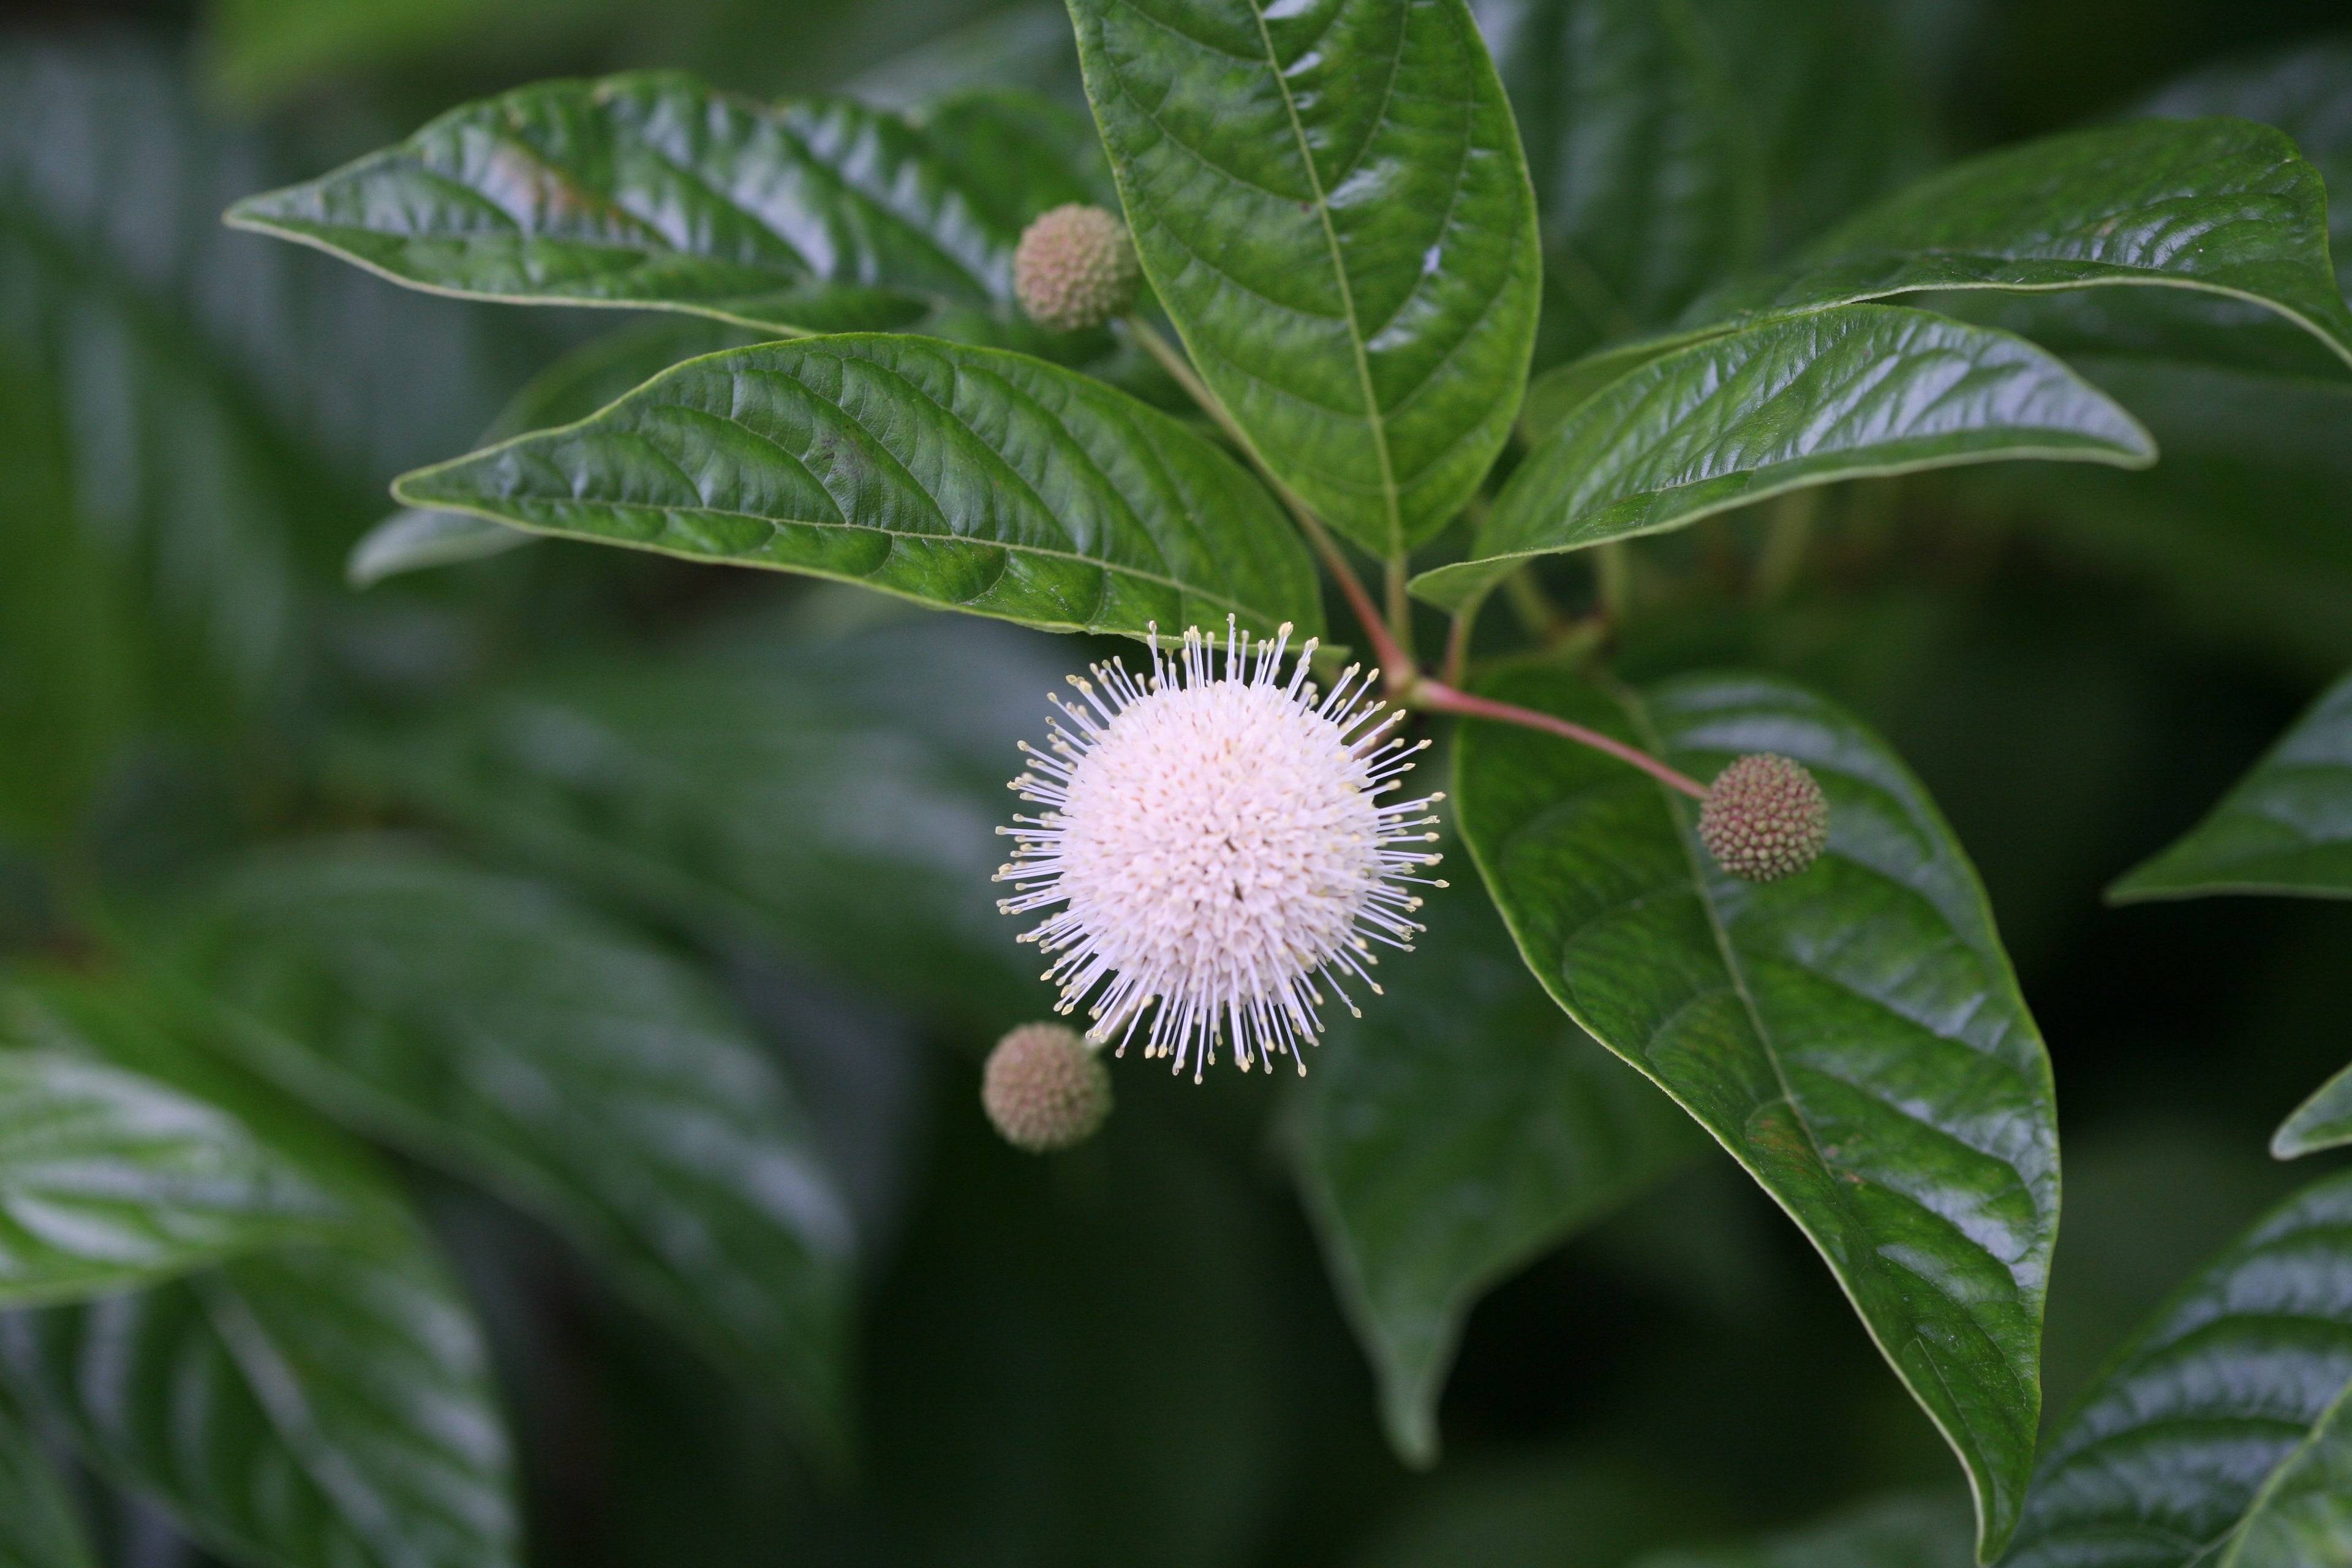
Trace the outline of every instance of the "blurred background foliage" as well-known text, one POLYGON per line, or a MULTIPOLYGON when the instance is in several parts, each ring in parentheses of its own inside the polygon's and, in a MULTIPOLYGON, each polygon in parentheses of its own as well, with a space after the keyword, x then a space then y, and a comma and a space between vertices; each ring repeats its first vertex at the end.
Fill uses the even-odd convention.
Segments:
MULTIPOLYGON (((1068 645, 901 610, 848 591, 558 544, 352 590, 341 572, 397 470, 466 449, 536 371, 612 321, 430 300, 217 223, 230 199, 327 169, 470 97, 548 75, 672 65, 761 95, 842 90, 899 107, 971 83, 1025 85, 1078 103, 1068 26, 1057 7, 964 0, 83 0, 0 6, 0 942, 17 973, 128 986, 113 952, 223 858, 304 836, 345 835, 446 900, 518 899, 586 946, 512 961, 644 965, 649 1023, 721 1037, 814 1142, 854 1231, 855 1394, 840 1394, 836 1463, 808 1461, 711 1332, 689 1350, 644 1240, 587 1188, 541 1202, 550 1177, 407 1135, 434 1086, 375 1084, 363 1126, 418 1201, 479 1310, 520 1452, 531 1559, 547 1563, 1623 1564, 1653 1550, 1790 1525, 1890 1488, 1931 1489, 1902 1508, 1947 1509, 1951 1464, 1795 1233, 1725 1158, 1706 1151, 1563 1247, 1556 1217, 1498 1248, 1442 1401, 1443 1463, 1405 1469, 1285 1157, 1352 1089, 1337 1035, 1307 1088, 1119 1072, 1120 1110, 1098 1143, 1042 1162, 997 1142, 974 1100, 980 1054, 1045 999, 987 902, 1002 779, 1068 645)), ((2263 1152, 2269 1128, 2345 1056, 2352 906, 2231 899, 2109 910, 2099 889, 2193 822, 2352 653, 2352 457, 2342 395, 2120 363, 2089 367, 2155 429, 2167 456, 2150 473, 2024 466, 1850 485, 1640 546, 1622 664, 1635 676, 1729 662, 1790 671, 1853 706, 1921 773, 1979 865, 2057 1068, 2068 1178, 2046 1352, 2053 1412, 2163 1291, 2291 1184, 2263 1152)), ((1936 158, 2167 100, 2168 83, 2291 48, 2346 23, 2329 0, 1786 0, 1738 47, 1774 94, 1764 196, 1715 210, 1700 272, 1766 255, 1936 158), (1825 96, 1811 71, 1852 49, 1877 87, 1825 96)), ((340 939, 321 890, 314 952, 278 953, 223 916, 172 962, 241 988, 257 1016, 315 1020, 371 1004, 342 953, 432 938, 431 923, 340 939)), ((1548 236, 1654 289, 1633 304, 1660 320, 1709 279, 1669 277, 1638 251, 1647 216, 1547 196, 1548 236)), ((2242 105, 2299 133, 2335 188, 2339 267, 2352 212, 2352 45, 2337 44, 2307 103, 2242 105)), ((145 1568, 205 1561, 160 1510, 76 1475, 108 1560, 145 1568)), ((449 954, 446 995, 397 1027, 459 1028, 498 978, 449 954)), ((1546 318, 1553 358, 1637 324, 1581 317, 1571 299, 1546 318)), ((507 1050, 576 1044, 523 986, 507 1050)), ((1513 79, 1532 145, 1551 81, 1513 79)), ((1593 586, 1565 565, 1549 586, 1572 606, 1593 586)), ((1489 29, 1549 12, 1495 0, 1489 29)))

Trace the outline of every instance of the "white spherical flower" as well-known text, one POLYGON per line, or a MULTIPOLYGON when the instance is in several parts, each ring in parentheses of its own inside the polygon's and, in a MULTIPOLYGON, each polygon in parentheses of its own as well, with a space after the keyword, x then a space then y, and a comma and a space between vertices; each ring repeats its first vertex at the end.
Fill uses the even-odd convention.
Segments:
POLYGON ((1047 812, 998 830, 1018 840, 1013 860, 996 874, 1020 890, 999 904, 1006 913, 1064 906, 1023 938, 1058 956, 1045 976, 1061 985, 1060 1013, 1087 1003, 1094 1039, 1127 1045, 1150 1012, 1143 1055, 1194 1063, 1195 1082, 1224 1040, 1244 1069, 1288 1051, 1305 1072, 1301 1046, 1320 1032, 1321 983, 1328 982, 1353 1013, 1341 981, 1360 979, 1373 992, 1371 940, 1408 952, 1421 900, 1400 886, 1439 860, 1425 809, 1441 795, 1381 805, 1426 741, 1410 746, 1388 736, 1402 711, 1383 713, 1359 666, 1322 695, 1307 679, 1315 642, 1306 643, 1286 682, 1278 679, 1290 627, 1255 647, 1229 625, 1220 675, 1216 640, 1188 630, 1180 655, 1162 655, 1154 627, 1151 674, 1140 683, 1118 661, 1093 667, 1094 683, 1073 676, 1079 701, 1051 699, 1062 715, 1044 752, 1022 743, 1031 767, 1009 786, 1047 812))

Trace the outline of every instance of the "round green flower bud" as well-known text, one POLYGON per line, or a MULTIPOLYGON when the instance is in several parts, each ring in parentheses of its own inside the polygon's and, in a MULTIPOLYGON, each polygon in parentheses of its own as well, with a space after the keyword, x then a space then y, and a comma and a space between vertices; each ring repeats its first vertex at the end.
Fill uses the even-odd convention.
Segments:
POLYGON ((1770 881, 1805 869, 1819 855, 1827 842, 1829 806, 1819 784, 1802 764, 1781 755, 1766 753, 1739 756, 1717 776, 1702 803, 1698 836, 1726 872, 1754 883, 1770 881))
POLYGON ((1140 266, 1125 227, 1114 215, 1097 206, 1071 203, 1048 211, 1034 221, 1022 235, 1014 258, 1015 295, 1030 319, 1052 331, 1074 331, 1097 327, 1127 310, 1135 299, 1140 266))
POLYGON ((1042 1153, 1073 1147, 1097 1132, 1112 1110, 1112 1088, 1108 1071, 1099 1057, 1074 1030, 1054 1024, 1039 1023, 1019 1026, 1001 1038, 985 1063, 981 1099, 990 1121, 1009 1143, 1028 1152, 1042 1153))

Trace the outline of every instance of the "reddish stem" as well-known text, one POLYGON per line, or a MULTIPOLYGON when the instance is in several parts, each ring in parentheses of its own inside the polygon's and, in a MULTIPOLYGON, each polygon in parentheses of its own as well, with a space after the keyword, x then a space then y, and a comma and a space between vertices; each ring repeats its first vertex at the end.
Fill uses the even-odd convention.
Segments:
MULTIPOLYGON (((1426 678, 1373 600, 1346 556, 1310 508, 1261 464, 1260 472, 1290 510, 1307 537, 1333 574, 1370 641, 1389 695, 1405 706, 1517 724, 1558 735, 1624 761, 1690 796, 1705 799, 1705 787, 1644 752, 1601 733, 1539 711, 1475 697, 1426 678)), ((1131 331, 1244 452, 1255 455, 1253 447, 1180 353, 1139 314, 1125 319, 1131 331)), ((1445 675, 1457 679, 1467 652, 1469 616, 1458 616, 1449 644, 1445 675)), ((1402 563, 1391 561, 1386 580, 1397 627, 1408 626, 1402 563)))
POLYGON ((1409 700, 1415 707, 1520 725, 1560 736, 1606 753, 1643 770, 1664 784, 1695 798, 1705 799, 1706 788, 1644 752, 1600 732, 1540 711, 1477 697, 1424 679, 1412 686, 1409 700))

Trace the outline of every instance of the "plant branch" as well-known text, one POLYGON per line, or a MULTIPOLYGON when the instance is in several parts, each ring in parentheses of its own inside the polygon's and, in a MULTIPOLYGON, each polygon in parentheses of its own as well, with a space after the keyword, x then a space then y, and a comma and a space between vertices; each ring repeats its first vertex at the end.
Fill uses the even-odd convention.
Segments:
MULTIPOLYGON (((1338 584, 1369 639, 1391 698, 1407 707, 1520 725, 1573 741, 1625 762, 1692 797, 1704 798, 1706 789, 1647 753, 1588 728, 1538 711, 1470 695, 1451 684, 1461 677, 1475 606, 1454 618, 1445 664, 1445 681, 1431 680, 1423 674, 1410 650, 1411 605, 1406 587, 1410 567, 1402 556, 1386 562, 1388 612, 1385 616, 1322 521, 1270 470, 1182 355, 1139 314, 1124 318, 1129 331, 1243 452, 1286 506, 1338 584)), ((1605 552, 1622 546, 1603 546, 1604 593, 1613 563, 1622 596, 1623 562, 1609 560, 1605 552)))
MULTIPOLYGON (((1228 413, 1178 350, 1137 312, 1123 318, 1129 331, 1250 460, 1258 474, 1283 502, 1337 581, 1370 643, 1388 689, 1394 695, 1408 687, 1420 673, 1404 643, 1397 638, 1349 561, 1314 511, 1267 468, 1228 413)), ((1392 595, 1397 591, 1394 566, 1391 563, 1392 595)))
POLYGON ((1637 767, 1665 784, 1695 798, 1705 799, 1707 788, 1646 752, 1607 735, 1549 714, 1468 694, 1435 681, 1424 679, 1416 682, 1407 698, 1412 707, 1520 725, 1565 738, 1605 753, 1637 767))

